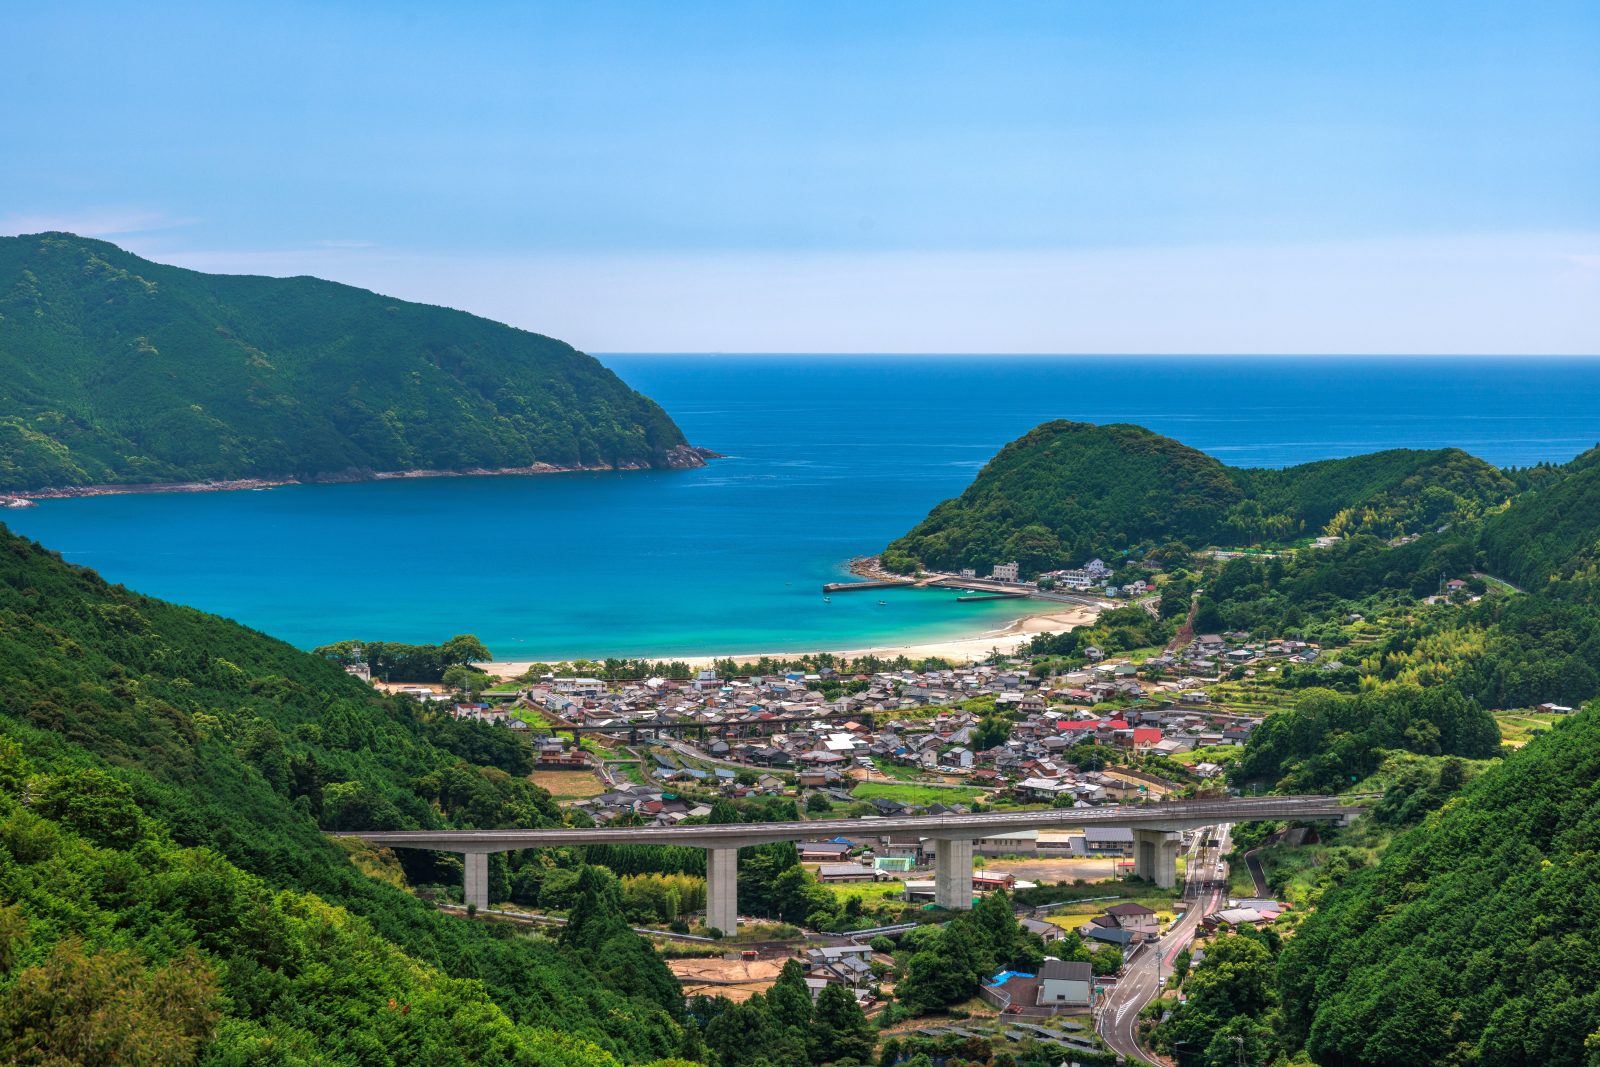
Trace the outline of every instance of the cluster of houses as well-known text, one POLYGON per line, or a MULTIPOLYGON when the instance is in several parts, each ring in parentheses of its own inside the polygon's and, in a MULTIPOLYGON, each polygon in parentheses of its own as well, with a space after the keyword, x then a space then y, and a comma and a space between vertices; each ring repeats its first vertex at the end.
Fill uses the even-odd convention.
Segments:
POLYGON ((1208 675, 1219 676, 1236 668, 1244 668, 1247 674, 1260 670, 1275 671, 1285 664, 1301 666, 1321 665, 1321 650, 1316 644, 1295 639, 1253 641, 1247 632, 1229 632, 1222 634, 1198 634, 1191 643, 1177 653, 1167 653, 1156 660, 1167 660, 1160 668, 1185 673, 1190 681, 1198 680, 1208 675))
POLYGON ((887 736, 868 742, 868 755, 960 770, 971 765, 970 752, 928 752, 926 738, 908 742, 904 736, 915 725, 896 721, 901 712, 920 721, 930 706, 944 707, 991 695, 998 709, 1025 717, 1093 708, 1101 704, 1204 705, 1212 702, 1204 689, 1234 669, 1274 670, 1285 664, 1318 664, 1322 653, 1314 644, 1292 639, 1253 641, 1247 633, 1199 634, 1188 646, 1135 663, 1109 656, 1097 647, 1084 648, 1085 668, 1036 679, 1021 665, 981 665, 925 671, 908 670, 846 675, 829 668, 726 679, 707 669, 688 681, 657 678, 611 685, 596 678, 547 676, 496 703, 457 703, 454 714, 521 729, 529 717, 560 727, 614 728, 623 732, 686 724, 703 727, 751 756, 746 762, 796 766, 800 753, 820 747, 844 756, 856 752, 861 738, 852 717, 883 723, 887 736), (851 738, 818 738, 794 720, 839 720, 830 732, 851 734, 851 738))
POLYGON ((1059 569, 1040 574, 1040 580, 1048 580, 1054 587, 1085 591, 1098 587, 1104 589, 1110 586, 1114 572, 1103 560, 1097 558, 1091 560, 1080 568, 1059 569))
MULTIPOLYGON (((1258 720, 1210 709, 1170 708, 1129 709, 1105 718, 1083 708, 1050 708, 1015 721, 1006 739, 986 749, 977 744, 980 716, 956 708, 925 719, 894 719, 882 722, 816 720, 784 724, 771 734, 759 734, 763 719, 727 725, 727 736, 692 737, 681 749, 702 759, 686 758, 669 750, 653 749, 652 787, 668 791, 694 785, 735 798, 775 796, 802 790, 818 791, 834 803, 853 804, 852 789, 885 765, 897 764, 955 777, 972 786, 1010 794, 1019 801, 1081 806, 1132 801, 1165 795, 1174 785, 1154 775, 1115 767, 1088 770, 1074 761, 1086 743, 1108 748, 1110 765, 1136 753, 1179 754, 1196 748, 1244 744, 1258 720)), ((960 804, 910 804, 884 796, 866 801, 878 815, 939 814, 965 810, 960 804)), ((564 759, 585 760, 580 752, 564 757, 565 740, 553 736, 540 741, 540 765, 561 766, 564 759)), ((621 794, 592 798, 617 802, 591 812, 600 822, 632 809, 621 794)), ((1208 761, 1192 768, 1201 778, 1220 774, 1221 767, 1208 761)), ((1032 852, 1031 844, 1009 851, 1032 852)))
MULTIPOLYGON (((1141 595, 1151 588, 1141 578, 1119 590, 1112 582, 1114 570, 1102 560, 1095 558, 1078 568, 1057 569, 1041 573, 1031 585, 1043 589, 1054 588, 1085 592, 1096 590, 1104 592, 1107 596, 1130 595, 1141 595)), ((1021 577, 1021 569, 1017 560, 994 564, 986 580, 1009 584, 1026 584, 1021 577)), ((955 577, 971 579, 979 579, 976 568, 962 568, 955 577)))
POLYGON ((1077 932, 1090 944, 1108 944, 1127 951, 1137 944, 1158 937, 1159 927, 1157 912, 1143 905, 1130 901, 1116 904, 1081 925, 1077 932))
MULTIPOLYGON (((653 746, 648 786, 619 785, 583 805, 602 823, 630 812, 657 823, 688 817, 693 806, 664 801, 690 785, 736 798, 819 790, 834 802, 850 803, 857 783, 892 765, 945 776, 1022 801, 1082 806, 1158 797, 1173 787, 1155 776, 1118 768, 1137 754, 1176 756, 1199 748, 1245 744, 1259 719, 1229 711, 1211 700, 1206 687, 1236 668, 1258 672, 1320 662, 1319 648, 1301 640, 1252 640, 1248 633, 1200 634, 1188 646, 1133 663, 1087 647, 1085 667, 1041 679, 1017 663, 844 675, 830 668, 725 679, 705 670, 693 678, 610 683, 595 678, 546 676, 512 694, 453 704, 453 714, 522 731, 538 723, 540 766, 589 766, 589 758, 560 735, 563 728, 585 728, 644 742, 672 736, 672 745, 653 746), (1010 724, 1009 734, 998 741, 983 726, 983 716, 959 705, 987 696, 1010 724), (1103 747, 1107 756, 1090 762, 1081 757, 1087 744, 1103 747)), ((965 810, 958 804, 914 805, 880 797, 869 801, 879 816, 965 810)), ((1055 842, 1020 842, 1008 852, 1047 851, 1055 842)), ((1206 761, 1191 768, 1202 779, 1220 774, 1218 765, 1206 761)))
MULTIPOLYGON (((846 804, 857 782, 892 764, 963 779, 966 784, 1011 792, 1020 800, 1092 805, 1160 795, 1172 787, 1158 778, 1114 769, 1081 769, 1073 759, 1086 743, 1106 747, 1111 766, 1134 754, 1178 755, 1198 748, 1244 744, 1258 719, 1228 712, 1206 699, 1201 676, 1184 675, 1169 681, 1167 673, 1227 662, 1314 658, 1316 649, 1294 640, 1255 646, 1203 635, 1181 653, 1165 653, 1139 664, 1113 661, 1090 648, 1088 668, 1042 679, 1008 666, 884 672, 842 678, 830 671, 721 679, 706 672, 686 682, 654 679, 612 687, 594 678, 546 678, 499 702, 455 703, 453 714, 524 731, 530 721, 547 723, 553 735, 539 740, 541 766, 587 765, 587 759, 559 735, 565 726, 597 729, 642 741, 671 732, 678 752, 654 748, 655 766, 648 768, 653 788, 696 785, 735 797, 783 794, 795 788, 821 791, 846 804), (986 695, 1013 725, 999 743, 980 729, 982 716, 956 705, 986 695), (825 686, 826 682, 847 680, 855 686, 825 686)), ((601 821, 635 809, 636 796, 615 791, 592 813, 601 821)), ((884 816, 925 809, 878 797, 870 803, 884 816)), ((1209 762, 1194 769, 1203 778, 1220 770, 1209 762)))

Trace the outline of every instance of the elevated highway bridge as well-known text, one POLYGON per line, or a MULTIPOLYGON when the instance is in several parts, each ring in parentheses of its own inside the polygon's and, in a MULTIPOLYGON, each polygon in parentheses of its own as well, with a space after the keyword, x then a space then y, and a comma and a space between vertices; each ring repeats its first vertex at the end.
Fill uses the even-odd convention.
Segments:
POLYGON ((935 901, 948 910, 971 908, 973 841, 1029 829, 1118 827, 1133 830, 1135 873, 1165 888, 1175 887, 1178 831, 1219 824, 1261 820, 1349 820, 1363 810, 1349 802, 1364 797, 1274 796, 1189 800, 1149 804, 926 816, 869 817, 790 822, 662 826, 477 830, 375 831, 334 834, 389 848, 416 848, 462 854, 465 862, 465 903, 487 908, 488 854, 532 848, 598 844, 653 844, 697 847, 707 850, 707 925, 731 934, 737 923, 737 853, 741 847, 781 841, 801 841, 853 835, 912 834, 935 840, 935 901))

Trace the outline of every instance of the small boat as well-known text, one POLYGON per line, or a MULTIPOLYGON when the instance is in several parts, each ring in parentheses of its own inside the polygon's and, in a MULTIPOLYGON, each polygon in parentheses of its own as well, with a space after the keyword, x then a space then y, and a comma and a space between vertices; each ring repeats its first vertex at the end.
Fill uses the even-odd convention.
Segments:
POLYGON ((824 596, 824 603, 831 603, 831 597, 827 596, 824 596))
POLYGON ((881 606, 886 606, 887 602, 886 600, 879 600, 878 603, 881 606))

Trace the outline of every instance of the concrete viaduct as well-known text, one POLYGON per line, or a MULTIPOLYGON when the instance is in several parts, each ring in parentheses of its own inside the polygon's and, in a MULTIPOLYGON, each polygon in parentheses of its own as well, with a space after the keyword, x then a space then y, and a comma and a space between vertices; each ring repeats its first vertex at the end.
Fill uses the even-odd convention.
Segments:
POLYGON ((737 860, 739 847, 782 841, 814 840, 846 835, 914 834, 936 840, 935 902, 950 910, 971 909, 973 841, 1025 829, 1123 827, 1134 832, 1135 874, 1168 889, 1176 884, 1177 831, 1219 824, 1257 820, 1347 820, 1363 810, 1339 798, 1318 795, 1191 800, 1151 804, 931 816, 876 817, 768 823, 557 829, 439 831, 379 831, 336 834, 391 848, 413 848, 460 853, 465 860, 464 901, 481 909, 488 907, 488 854, 532 848, 595 844, 649 844, 691 846, 706 849, 707 925, 732 935, 737 923, 737 860))

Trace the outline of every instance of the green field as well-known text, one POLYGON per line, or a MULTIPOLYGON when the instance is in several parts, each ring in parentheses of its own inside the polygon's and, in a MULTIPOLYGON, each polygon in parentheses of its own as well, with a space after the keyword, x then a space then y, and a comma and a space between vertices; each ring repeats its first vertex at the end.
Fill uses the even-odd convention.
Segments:
POLYGON ((1238 760, 1244 750, 1240 746, 1220 745, 1196 749, 1170 757, 1176 762, 1189 766, 1204 762, 1211 762, 1225 766, 1238 760))
POLYGON ((976 788, 966 787, 943 788, 905 783, 862 783, 853 790, 852 798, 863 801, 881 798, 908 804, 930 805, 941 803, 949 804, 970 803, 983 795, 983 791, 976 788))
POLYGON ((916 782, 924 778, 924 772, 915 767, 878 760, 873 773, 894 779, 903 782, 916 782))
POLYGON ((904 893, 905 882, 897 881, 842 883, 819 882, 820 886, 835 896, 840 902, 853 898, 861 899, 865 903, 873 903, 885 898, 897 898, 904 893))
POLYGON ((1493 716, 1499 726, 1502 743, 1512 747, 1520 747, 1525 744, 1538 732, 1550 730, 1555 723, 1571 716, 1530 711, 1494 711, 1493 716))
POLYGON ((542 714, 534 710, 525 708, 519 708, 512 712, 515 717, 526 723, 531 727, 549 729, 549 722, 542 714))
POLYGON ((627 761, 612 764, 614 774, 618 774, 635 784, 641 785, 648 784, 641 765, 638 761, 627 761))
POLYGON ((1061 898, 1065 900, 1075 896, 1086 898, 1054 909, 1043 919, 1066 929, 1074 929, 1116 904, 1130 902, 1137 903, 1156 911, 1162 924, 1171 922, 1176 914, 1174 905, 1177 895, 1175 891, 1162 890, 1147 883, 1126 883, 1111 881, 1080 887, 1062 886, 1061 898), (1113 897, 1116 899, 1094 899, 1101 897, 1113 897))

